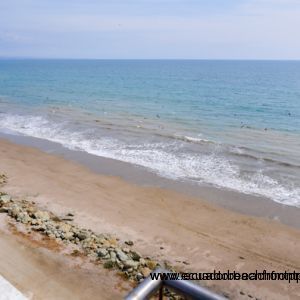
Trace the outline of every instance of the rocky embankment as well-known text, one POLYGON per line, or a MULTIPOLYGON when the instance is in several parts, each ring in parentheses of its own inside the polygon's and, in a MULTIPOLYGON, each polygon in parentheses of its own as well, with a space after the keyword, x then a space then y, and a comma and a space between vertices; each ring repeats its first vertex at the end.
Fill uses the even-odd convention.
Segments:
MULTIPOLYGON (((18 224, 22 224, 28 233, 35 232, 46 236, 50 239, 62 245, 71 245, 75 250, 71 253, 75 256, 86 255, 93 261, 101 264, 104 268, 118 271, 126 279, 137 283, 142 281, 160 264, 149 257, 144 257, 138 252, 134 250, 134 243, 130 241, 121 242, 119 238, 106 234, 97 234, 91 230, 83 229, 72 223, 74 215, 70 213, 63 217, 60 217, 48 211, 39 209, 35 203, 31 201, 14 199, 6 193, 0 192, 0 213, 4 213, 18 224)), ((179 299, 176 295, 166 290, 166 297, 173 299, 179 299)), ((6 184, 6 177, 0 174, 0 185, 6 184)))

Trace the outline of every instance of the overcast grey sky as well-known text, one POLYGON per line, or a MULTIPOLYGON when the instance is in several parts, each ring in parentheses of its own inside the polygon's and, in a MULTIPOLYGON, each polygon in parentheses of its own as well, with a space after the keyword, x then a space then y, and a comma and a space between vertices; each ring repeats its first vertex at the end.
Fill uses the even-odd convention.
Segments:
POLYGON ((300 0, 160 0, 25 0, 0 0, 0 56, 5 57, 92 58, 189 58, 212 59, 300 59, 300 0))

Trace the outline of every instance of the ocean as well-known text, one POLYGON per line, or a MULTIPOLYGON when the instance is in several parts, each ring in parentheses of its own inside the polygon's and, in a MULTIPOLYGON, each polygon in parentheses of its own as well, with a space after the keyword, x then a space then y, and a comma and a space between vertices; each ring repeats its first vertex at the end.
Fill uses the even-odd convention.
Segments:
POLYGON ((138 165, 166 178, 254 195, 265 197, 282 204, 300 207, 300 61, 224 61, 194 60, 58 60, 2 59, 0 63, 0 131, 9 134, 30 136, 56 142, 67 148, 81 151, 138 165))

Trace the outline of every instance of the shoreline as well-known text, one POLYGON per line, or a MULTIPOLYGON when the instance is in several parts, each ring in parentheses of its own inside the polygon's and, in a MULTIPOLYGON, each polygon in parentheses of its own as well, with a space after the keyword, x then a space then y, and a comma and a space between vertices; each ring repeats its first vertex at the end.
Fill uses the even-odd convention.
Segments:
MULTIPOLYGON (((298 252, 300 236, 299 230, 275 221, 253 217, 234 212, 203 200, 190 197, 180 193, 162 188, 136 185, 117 177, 97 174, 86 167, 57 155, 46 153, 32 147, 18 145, 4 140, 0 140, 0 170, 7 175, 8 181, 1 189, 17 198, 33 201, 39 206, 59 215, 71 212, 75 214, 74 223, 85 228, 91 228, 94 232, 114 234, 124 240, 133 240, 137 250, 145 256, 149 256, 159 260, 163 260, 177 267, 192 272, 203 272, 235 270, 241 272, 252 272, 256 270, 280 271, 300 271, 300 262, 298 252)), ((249 299, 248 295, 258 299, 281 299, 287 296, 295 298, 300 296, 297 284, 283 281, 238 281, 208 282, 208 287, 224 292, 232 299, 249 299)), ((1 270, 10 270, 10 276, 14 279, 14 274, 10 269, 13 264, 4 258, 1 270)), ((0 228, 0 242, 6 244, 6 238, 14 239, 14 235, 6 237, 0 228)), ((18 263, 19 269, 29 268, 23 256, 18 263)), ((40 268, 50 271, 47 262, 42 261, 40 268)), ((7 249, 3 249, 2 257, 9 257, 11 252, 7 249)), ((22 252, 22 247, 16 247, 17 256, 22 252)), ((36 258, 36 250, 30 249, 31 254, 36 258)), ((31 292, 35 293, 37 287, 31 286, 31 292)), ((112 277, 111 285, 117 284, 112 277)), ((57 271, 52 268, 54 278, 57 271)), ((73 273, 81 272, 74 268, 73 273)), ((123 296, 128 292, 123 291, 123 296)))
POLYGON ((265 197, 241 193, 241 192, 216 187, 204 184, 202 185, 164 178, 143 167, 117 160, 98 156, 81 151, 71 150, 66 148, 60 144, 42 139, 26 136, 9 134, 0 132, 0 139, 8 140, 21 146, 23 145, 36 148, 48 153, 59 156, 84 166, 100 175, 119 177, 130 183, 141 186, 148 187, 155 187, 170 190, 184 195, 189 197, 198 198, 229 210, 247 215, 275 221, 300 229, 300 208, 279 203, 265 197))

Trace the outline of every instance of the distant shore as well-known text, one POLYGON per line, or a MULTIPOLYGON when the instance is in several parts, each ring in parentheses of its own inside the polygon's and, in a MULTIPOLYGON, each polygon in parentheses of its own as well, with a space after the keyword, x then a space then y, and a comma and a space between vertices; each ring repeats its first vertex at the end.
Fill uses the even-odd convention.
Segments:
MULTIPOLYGON (((277 271, 294 270, 299 271, 300 262, 298 252, 300 236, 300 231, 275 221, 252 217, 233 212, 200 199, 196 199, 174 191, 153 187, 138 186, 113 176, 106 176, 94 173, 84 166, 30 147, 17 145, 5 140, 0 140, 0 171, 8 176, 8 183, 1 189, 17 197, 24 197, 59 215, 72 211, 75 215, 74 223, 97 232, 115 234, 123 239, 133 240, 139 252, 146 256, 154 257, 160 260, 166 260, 184 270, 196 272, 204 272, 216 270, 233 270, 244 272, 259 270, 277 271)), ((255 282, 206 282, 209 287, 226 292, 233 299, 248 299, 248 294, 259 299, 281 299, 287 296, 296 298, 299 294, 298 284, 283 281, 255 282)), ((17 277, 11 270, 13 262, 2 258, 1 275, 15 284, 20 290, 35 293, 36 286, 25 287, 26 280, 17 277)), ((15 255, 19 257, 18 268, 22 270, 29 267, 25 258, 15 251, 15 255)), ((3 244, 7 239, 16 244, 14 238, 1 230, 0 239, 3 244)), ((3 258, 10 256, 10 249, 1 249, 3 258)), ((37 259, 35 251, 29 247, 30 257, 37 259)), ((38 270, 31 276, 37 276, 39 266, 34 266, 38 270)), ((48 269, 46 262, 40 268, 48 269)), ((112 278, 112 286, 118 282, 112 278)), ((48 281, 54 280, 50 275, 48 281)))

